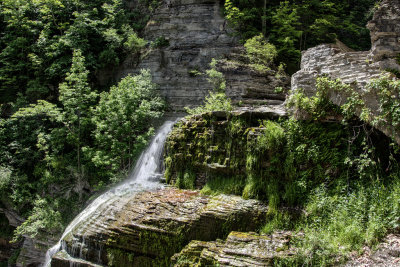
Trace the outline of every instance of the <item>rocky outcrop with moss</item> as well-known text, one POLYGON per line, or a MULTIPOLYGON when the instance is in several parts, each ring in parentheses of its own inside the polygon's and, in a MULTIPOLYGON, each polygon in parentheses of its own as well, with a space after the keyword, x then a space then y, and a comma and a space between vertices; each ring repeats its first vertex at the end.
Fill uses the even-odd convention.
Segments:
POLYGON ((268 210, 266 206, 257 200, 244 200, 239 197, 222 195, 211 197, 203 196, 195 191, 184 191, 176 189, 168 188, 152 192, 145 192, 132 196, 125 196, 107 205, 103 206, 96 212, 99 216, 77 226, 65 239, 65 246, 68 256, 63 252, 59 252, 53 259, 52 266, 62 266, 74 262, 79 266, 92 266, 105 264, 111 266, 168 266, 171 256, 178 252, 191 240, 201 240, 206 241, 218 238, 225 238, 231 230, 248 231, 259 229, 268 210))
POLYGON ((249 232, 231 232, 225 241, 221 240, 208 242, 200 241, 192 241, 179 253, 174 255, 172 259, 172 263, 174 267, 207 266, 273 266, 275 262, 283 262, 285 258, 289 258, 294 255, 296 251, 291 244, 291 239, 295 237, 292 232, 283 231, 281 232, 276 232, 270 235, 261 235, 249 232))
POLYGON ((316 81, 318 77, 328 77, 333 80, 339 79, 343 83, 349 86, 350 90, 341 90, 337 88, 327 87, 323 93, 335 104, 340 106, 347 105, 353 105, 354 114, 373 125, 400 144, 400 132, 395 116, 391 110, 398 105, 399 91, 396 85, 389 85, 390 81, 399 75, 400 67, 400 2, 396 0, 385 0, 380 3, 375 12, 373 18, 368 24, 371 34, 372 50, 363 52, 357 52, 351 51, 338 41, 337 44, 325 44, 309 49, 302 54, 301 69, 292 76, 292 93, 302 91, 308 97, 316 95, 318 90, 316 81), (387 82, 379 81, 383 76, 385 71, 392 74, 386 77, 387 82), (375 78, 379 80, 374 83, 375 78))

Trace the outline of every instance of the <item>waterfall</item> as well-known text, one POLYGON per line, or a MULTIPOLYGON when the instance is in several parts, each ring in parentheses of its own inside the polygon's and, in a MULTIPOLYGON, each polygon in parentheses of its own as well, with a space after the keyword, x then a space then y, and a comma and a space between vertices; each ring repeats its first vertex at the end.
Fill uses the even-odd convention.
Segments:
POLYGON ((45 267, 50 266, 52 257, 59 251, 63 249, 63 240, 77 225, 90 219, 91 217, 99 207, 109 203, 127 194, 131 194, 147 190, 153 190, 162 187, 158 180, 161 176, 162 169, 161 166, 163 149, 165 141, 175 122, 171 120, 167 120, 159 129, 146 150, 142 154, 137 162, 132 174, 126 180, 107 191, 98 197, 90 204, 78 215, 74 219, 67 227, 64 232, 58 243, 47 251, 45 261, 43 265, 45 267))

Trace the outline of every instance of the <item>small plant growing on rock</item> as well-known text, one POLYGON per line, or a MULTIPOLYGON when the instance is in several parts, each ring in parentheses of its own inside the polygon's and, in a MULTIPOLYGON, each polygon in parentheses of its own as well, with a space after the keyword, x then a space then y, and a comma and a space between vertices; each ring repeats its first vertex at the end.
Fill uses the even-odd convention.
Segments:
POLYGON ((194 108, 185 108, 186 112, 192 115, 194 114, 198 114, 206 112, 217 111, 228 111, 232 110, 231 100, 229 99, 225 93, 226 83, 225 78, 223 74, 216 69, 217 61, 213 58, 210 64, 211 69, 207 70, 206 73, 208 82, 212 84, 213 88, 213 91, 210 91, 208 96, 205 97, 205 101, 203 106, 201 106, 194 108))
POLYGON ((251 64, 251 67, 258 71, 262 72, 270 69, 274 61, 278 54, 276 47, 272 44, 266 41, 262 34, 261 34, 249 39, 248 39, 244 45, 246 50, 247 56, 251 64))

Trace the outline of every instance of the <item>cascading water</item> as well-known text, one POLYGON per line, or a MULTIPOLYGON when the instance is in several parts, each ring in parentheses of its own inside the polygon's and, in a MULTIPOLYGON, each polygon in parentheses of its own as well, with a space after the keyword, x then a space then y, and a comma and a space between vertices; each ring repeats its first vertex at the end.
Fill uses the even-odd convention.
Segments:
MULTIPOLYGON (((160 127, 148 148, 142 154, 137 162, 133 172, 125 181, 104 193, 98 197, 90 204, 68 225, 58 243, 47 251, 45 260, 44 267, 50 266, 53 255, 63 249, 65 250, 63 239, 80 224, 94 218, 91 217, 101 216, 100 214, 96 214, 96 210, 105 205, 108 205, 127 194, 131 194, 147 190, 154 190, 163 186, 159 183, 159 179, 162 175, 161 171, 161 161, 164 144, 167 136, 176 121, 168 120, 160 127)), ((82 249, 81 245, 78 249, 82 249)))

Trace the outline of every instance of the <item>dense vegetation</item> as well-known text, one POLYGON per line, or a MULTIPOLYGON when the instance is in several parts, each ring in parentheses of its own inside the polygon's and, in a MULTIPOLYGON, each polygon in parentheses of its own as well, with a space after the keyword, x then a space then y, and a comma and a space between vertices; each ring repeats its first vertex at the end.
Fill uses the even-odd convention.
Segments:
MULTIPOLYGON (((102 88, 98 85, 98 77, 103 69, 114 70, 127 54, 138 54, 148 42, 139 37, 152 9, 157 5, 157 1, 142 1, 135 11, 126 9, 122 0, 0 0, 0 206, 15 210, 27 220, 15 232, 16 241, 22 234, 40 238, 44 230, 58 234, 79 210, 89 196, 124 177, 132 167, 136 158, 154 131, 148 122, 160 117, 165 105, 156 92, 156 85, 152 83, 149 71, 144 70, 136 76, 128 76, 116 85, 102 88)), ((352 102, 340 109, 332 106, 323 94, 311 99, 298 92, 292 100, 292 104, 304 109, 313 116, 310 122, 300 122, 293 119, 260 122, 260 136, 248 144, 248 151, 241 153, 246 175, 210 180, 203 189, 204 194, 231 193, 267 201, 272 209, 263 232, 270 232, 279 229, 293 229, 305 232, 307 238, 297 242, 302 251, 295 260, 304 263, 329 264, 366 244, 373 245, 386 233, 398 227, 400 190, 398 146, 365 123, 391 122, 394 127, 399 128, 398 96, 392 97, 391 93, 398 92, 399 84, 383 78, 369 85, 381 97, 384 114, 375 121, 368 120, 368 112, 362 113, 365 122, 354 120, 354 108, 363 108, 359 98, 355 95, 352 102), (318 123, 328 113, 346 117, 343 125, 318 123), (291 213, 280 213, 282 206, 300 207, 306 214, 293 219, 291 213), (264 168, 261 162, 268 159, 268 168, 264 168)), ((241 37, 251 68, 261 72, 274 67, 279 75, 287 65, 287 72, 292 73, 299 68, 300 51, 321 43, 340 40, 352 49, 365 50, 370 46, 369 34, 364 25, 371 16, 376 0, 350 1, 329 0, 263 1, 226 0, 224 4, 225 16, 241 37), (282 62, 276 69, 273 64, 282 62)), ((232 104, 225 94, 225 80, 213 61, 206 74, 215 90, 207 96, 204 106, 187 110, 192 114, 216 110, 232 110, 232 104)), ((194 169, 178 171, 176 183, 179 187, 194 188, 194 169)), ((232 121, 228 129, 231 137, 244 142, 246 121, 232 121)), ((346 86, 334 81, 320 79, 319 84, 322 93, 324 87, 333 87, 337 90, 348 90, 346 86)), ((0 217, 0 236, 9 238, 14 230, 7 226, 5 217, 0 217)), ((163 47, 169 42, 160 36, 151 47, 163 47)))
POLYGON ((319 1, 313 0, 280 1, 276 0, 270 1, 265 0, 261 1, 251 0, 247 1, 239 0, 225 0, 225 13, 226 17, 231 24, 239 33, 242 39, 245 40, 262 33, 266 39, 277 47, 279 55, 277 59, 278 62, 283 62, 287 65, 289 73, 292 73, 299 68, 300 54, 301 51, 319 44, 329 42, 334 42, 337 38, 351 48, 358 50, 368 50, 370 46, 369 32, 365 27, 367 22, 372 16, 374 4, 379 1, 373 0, 352 1, 330 0, 319 1))
MULTIPOLYGON (((27 220, 15 232, 15 240, 24 235, 40 238, 44 230, 59 235, 65 226, 80 209, 89 196, 126 176, 133 166, 135 160, 154 131, 150 123, 161 116, 164 108, 164 102, 158 95, 149 71, 143 70, 137 76, 128 76, 110 88, 99 88, 95 75, 104 68, 112 69, 120 63, 128 53, 137 53, 147 42, 137 36, 149 16, 138 15, 138 10, 128 11, 120 0, 83 1, 69 0, 50 0, 20 1, 0 0, 0 7, 0 157, 0 205, 14 210, 27 220)), ((148 12, 154 3, 144 4, 139 7, 148 12)), ((3 237, 9 237, 0 232, 3 237)))
MULTIPOLYGON (((202 190, 203 194, 218 194, 223 193, 240 195, 246 198, 255 198, 268 202, 270 210, 265 225, 260 231, 264 233, 270 233, 277 230, 295 230, 305 235, 294 242, 299 250, 296 256, 278 264, 323 266, 339 264, 352 254, 362 252, 364 246, 374 246, 387 234, 399 228, 400 208, 400 148, 394 141, 369 125, 385 121, 397 128, 398 97, 400 90, 399 81, 383 75, 381 78, 371 81, 368 87, 379 96, 382 115, 372 120, 361 99, 357 94, 352 94, 341 107, 333 105, 328 98, 328 91, 333 90, 351 93, 351 87, 337 80, 333 80, 323 77, 317 79, 317 94, 313 97, 307 97, 300 91, 293 95, 288 102, 290 106, 307 113, 308 120, 298 120, 293 117, 274 121, 265 120, 255 127, 253 120, 230 115, 225 129, 210 126, 219 124, 218 118, 206 114, 200 119, 192 119, 173 133, 170 148, 171 152, 166 160, 167 165, 166 178, 180 188, 195 188, 196 177, 203 176, 205 169, 208 180, 202 190), (180 142, 187 143, 186 151, 177 150, 180 142), (361 120, 356 117, 357 110, 362 110, 361 120), (339 121, 328 121, 328 117, 336 117, 339 121), (213 171, 211 166, 220 166, 220 170, 213 171), (184 158, 180 157, 181 153, 188 156, 184 158), (190 135, 194 129, 195 135, 190 135)), ((217 101, 207 105, 219 107, 217 101)))
POLYGON ((58 85, 65 77, 71 63, 73 49, 80 49, 85 56, 86 60, 85 64, 90 73, 87 81, 91 84, 95 83, 96 71, 106 67, 111 69, 119 64, 127 53, 134 53, 146 43, 136 35, 149 17, 139 16, 133 11, 129 13, 120 0, 75 1, 71 0, 39 0, 35 1, 21 0, 0 0, 0 9, 0 104, 13 102, 17 109, 26 102, 31 103, 39 99, 56 100, 58 93, 58 85))

